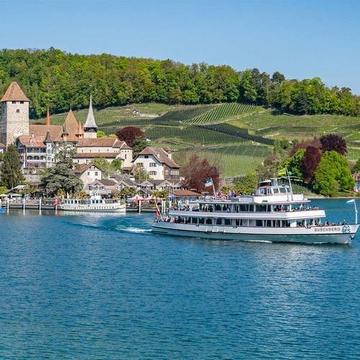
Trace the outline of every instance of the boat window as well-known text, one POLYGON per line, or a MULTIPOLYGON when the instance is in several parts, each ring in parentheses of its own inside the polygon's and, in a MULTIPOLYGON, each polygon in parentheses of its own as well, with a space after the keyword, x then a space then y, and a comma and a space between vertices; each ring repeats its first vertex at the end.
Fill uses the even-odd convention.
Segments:
POLYGON ((216 225, 222 225, 222 219, 221 218, 217 218, 216 221, 216 225))
POLYGON ((245 212, 248 211, 248 205, 240 205, 240 210, 241 212, 245 212))
POLYGON ((221 211, 221 205, 217 204, 216 206, 215 204, 215 211, 221 211))
POLYGON ((279 193, 279 189, 277 188, 275 188, 273 189, 274 193, 275 194, 279 193))
POLYGON ((265 205, 257 205, 257 211, 260 212, 266 212, 267 208, 267 206, 265 205))
POLYGON ((271 220, 267 220, 266 223, 266 227, 272 227, 272 221, 271 220))
POLYGON ((207 219, 206 220, 206 224, 211 225, 212 224, 212 220, 213 219, 209 218, 207 219))
POLYGON ((281 193, 286 193, 286 189, 283 187, 281 187, 280 190, 281 193))
POLYGON ((249 205, 249 209, 248 210, 249 212, 253 212, 254 210, 254 205, 249 205))
POLYGON ((256 220, 256 226, 258 227, 262 227, 263 225, 262 220, 256 220))
POLYGON ((199 224, 204 224, 204 218, 199 218, 199 224))

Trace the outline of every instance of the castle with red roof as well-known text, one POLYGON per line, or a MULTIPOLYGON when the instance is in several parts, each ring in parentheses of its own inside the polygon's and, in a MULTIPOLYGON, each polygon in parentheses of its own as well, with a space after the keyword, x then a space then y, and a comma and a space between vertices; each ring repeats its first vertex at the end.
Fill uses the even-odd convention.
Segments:
POLYGON ((63 125, 53 125, 48 111, 45 124, 31 124, 29 117, 29 107, 30 101, 25 94, 17 82, 12 82, 1 99, 0 104, 1 109, 0 116, 0 147, 5 147, 11 144, 15 144, 21 156, 24 169, 48 168, 52 166, 55 162, 56 155, 61 149, 71 147, 77 150, 73 161, 78 164, 89 164, 96 158, 103 158, 110 162, 115 159, 121 159, 123 168, 130 169, 132 165, 132 150, 125 142, 112 137, 107 137, 97 138, 97 127, 94 115, 91 96, 86 122, 83 125, 76 117, 72 110, 68 112, 63 125))

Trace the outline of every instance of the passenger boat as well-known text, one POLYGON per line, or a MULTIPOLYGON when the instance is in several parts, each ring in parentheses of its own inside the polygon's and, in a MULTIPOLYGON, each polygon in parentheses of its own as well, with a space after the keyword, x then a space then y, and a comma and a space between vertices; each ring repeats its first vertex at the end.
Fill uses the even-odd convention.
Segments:
POLYGON ((153 231, 159 233, 183 236, 225 240, 276 242, 316 244, 328 243, 333 244, 349 244, 358 230, 356 205, 354 200, 356 215, 355 224, 348 224, 344 222, 340 224, 330 223, 324 220, 326 215, 324 210, 310 205, 310 201, 302 194, 293 194, 291 182, 283 183, 277 179, 271 179, 260 182, 259 186, 254 195, 234 197, 229 199, 207 198, 169 209, 167 213, 159 216, 153 225, 153 231))
POLYGON ((65 199, 57 205, 59 210, 67 211, 80 212, 93 212, 97 213, 101 212, 118 213, 126 213, 126 204, 118 200, 109 199, 105 199, 100 196, 93 196, 88 199, 65 199))

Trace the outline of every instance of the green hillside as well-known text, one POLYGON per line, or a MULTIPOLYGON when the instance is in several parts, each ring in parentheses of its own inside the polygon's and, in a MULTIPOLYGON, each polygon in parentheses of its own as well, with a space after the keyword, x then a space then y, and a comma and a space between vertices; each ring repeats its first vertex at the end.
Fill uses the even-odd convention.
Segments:
MULTIPOLYGON (((299 140, 330 133, 338 133, 345 137, 349 147, 348 158, 354 160, 360 157, 360 117, 355 117, 336 115, 290 115, 284 114, 278 115, 271 110, 258 106, 233 103, 191 106, 150 103, 148 104, 136 104, 120 107, 112 107, 96 111, 95 116, 100 129, 109 134, 113 133, 119 128, 130 125, 141 127, 145 131, 146 135, 155 145, 171 147, 174 151, 174 157, 180 164, 184 164, 191 154, 196 154, 206 157, 220 167, 221 172, 224 177, 232 177, 244 174, 255 169, 272 150, 272 142, 277 139, 295 139, 299 140)), ((67 114, 59 114, 52 117, 53 123, 62 123, 67 114)), ((75 112, 78 119, 84 122, 86 117, 87 110, 82 110, 75 112)))

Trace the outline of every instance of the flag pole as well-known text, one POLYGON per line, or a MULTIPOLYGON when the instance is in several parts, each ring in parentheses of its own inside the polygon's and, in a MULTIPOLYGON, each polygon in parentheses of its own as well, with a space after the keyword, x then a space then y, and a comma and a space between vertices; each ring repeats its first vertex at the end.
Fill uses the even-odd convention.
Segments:
POLYGON ((355 221, 355 225, 359 224, 358 223, 358 211, 356 203, 356 200, 354 199, 350 199, 352 200, 349 200, 345 203, 353 203, 354 205, 355 221))
POLYGON ((355 225, 357 225, 357 208, 355 199, 354 198, 354 203, 355 217, 355 225))

